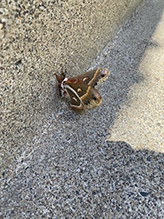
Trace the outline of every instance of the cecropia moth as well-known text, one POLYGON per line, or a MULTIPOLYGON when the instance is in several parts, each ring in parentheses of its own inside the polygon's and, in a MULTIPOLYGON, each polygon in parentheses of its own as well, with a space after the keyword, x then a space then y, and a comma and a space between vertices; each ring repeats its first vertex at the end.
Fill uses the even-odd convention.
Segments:
POLYGON ((60 77, 56 74, 55 73, 58 82, 58 86, 61 96, 70 99, 70 104, 72 109, 78 111, 82 111, 88 109, 92 109, 98 106, 102 103, 102 99, 100 95, 96 89, 95 90, 95 86, 101 82, 105 81, 107 77, 110 73, 108 69, 104 68, 96 68, 98 69, 91 70, 85 73, 72 78, 67 78, 64 73, 62 68, 61 73, 60 77))

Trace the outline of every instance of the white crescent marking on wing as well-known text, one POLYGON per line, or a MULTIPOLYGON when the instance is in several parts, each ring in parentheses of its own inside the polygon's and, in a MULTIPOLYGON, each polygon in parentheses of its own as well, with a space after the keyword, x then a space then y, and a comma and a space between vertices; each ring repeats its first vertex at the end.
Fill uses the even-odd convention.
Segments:
POLYGON ((81 104, 79 106, 77 105, 71 105, 73 106, 77 106, 75 107, 80 108, 82 104, 83 105, 84 105, 79 96, 74 89, 69 86, 70 85, 65 84, 64 87, 66 89, 70 89, 80 101, 81 104))

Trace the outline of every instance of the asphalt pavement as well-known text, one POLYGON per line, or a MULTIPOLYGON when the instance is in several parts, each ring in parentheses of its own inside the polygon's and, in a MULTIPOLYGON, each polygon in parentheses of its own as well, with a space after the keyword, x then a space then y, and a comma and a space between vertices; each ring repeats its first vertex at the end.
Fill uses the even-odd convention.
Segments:
POLYGON ((164 0, 149 0, 143 2, 119 31, 98 57, 93 62, 92 67, 102 66, 109 68, 111 73, 107 81, 98 87, 104 103, 99 107, 80 115, 71 111, 67 103, 63 101, 52 112, 45 126, 41 127, 40 134, 34 137, 32 147, 26 147, 21 156, 12 163, 14 169, 9 175, 4 170, 1 181, 0 218, 50 218, 57 219, 82 218, 133 219, 142 218, 153 219, 164 219, 164 195, 163 191, 164 185, 163 169, 164 165, 163 142, 163 105, 161 101, 163 97, 163 60, 163 38, 159 37, 164 35, 163 22, 164 0), (157 97, 157 106, 153 96, 155 92, 157 97), (153 62, 157 56, 158 59, 153 62))

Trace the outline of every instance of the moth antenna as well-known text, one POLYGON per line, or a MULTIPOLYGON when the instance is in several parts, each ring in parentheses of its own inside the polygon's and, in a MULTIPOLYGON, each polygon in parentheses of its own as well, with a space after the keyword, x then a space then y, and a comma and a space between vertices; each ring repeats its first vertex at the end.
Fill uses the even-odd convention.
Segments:
POLYGON ((60 85, 61 85, 62 81, 59 77, 59 76, 55 74, 57 79, 59 83, 58 83, 54 86, 57 87, 58 85, 58 90, 60 85))
POLYGON ((67 70, 65 68, 65 72, 64 76, 68 75, 67 74, 67 70))
POLYGON ((62 81, 60 77, 55 73, 56 78, 59 83, 61 83, 61 81, 62 81))
POLYGON ((61 75, 65 74, 63 72, 63 65, 61 68, 61 75))
POLYGON ((63 67, 62 65, 61 71, 61 75, 62 81, 64 79, 67 73, 66 68, 64 72, 63 67))
POLYGON ((63 79, 61 78, 55 73, 56 78, 58 82, 55 86, 56 88, 57 86, 56 92, 55 90, 54 97, 58 91, 60 91, 61 88, 60 87, 61 84, 63 79))

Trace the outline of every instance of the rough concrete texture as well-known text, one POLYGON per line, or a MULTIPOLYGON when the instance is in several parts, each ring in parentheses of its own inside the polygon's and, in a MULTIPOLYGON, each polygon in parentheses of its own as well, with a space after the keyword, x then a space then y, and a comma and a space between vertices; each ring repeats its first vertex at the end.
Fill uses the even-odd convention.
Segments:
POLYGON ((156 28, 151 41, 154 45, 147 48, 145 52, 142 60, 139 67, 139 71, 142 73, 143 81, 138 84, 133 85, 130 90, 128 96, 128 103, 121 107, 119 114, 119 118, 115 122, 111 132, 111 136, 108 141, 123 141, 128 143, 136 149, 150 149, 159 152, 164 152, 164 13, 163 13, 160 21, 156 28))
MULTIPOLYGON (((108 218, 117 219, 124 218, 153 218, 163 219, 164 214, 163 189, 164 182, 163 175, 164 155, 151 150, 134 150, 130 145, 125 142, 110 142, 106 141, 108 131, 114 124, 119 115, 123 104, 127 103, 129 96, 128 91, 146 80, 141 72, 139 67, 146 49, 155 46, 152 40, 152 36, 162 16, 164 9, 164 0, 148 0, 143 3, 117 34, 109 45, 105 48, 100 56, 92 63, 91 67, 104 66, 109 68, 111 72, 109 78, 103 85, 99 87, 99 91, 103 99, 103 104, 99 107, 91 111, 88 111, 86 115, 79 115, 71 111, 67 103, 63 101, 57 96, 53 99, 54 105, 47 106, 49 109, 49 118, 46 114, 47 121, 42 126, 42 121, 34 121, 39 125, 40 131, 31 140, 32 143, 26 144, 22 147, 17 144, 13 144, 13 148, 8 147, 0 149, 5 155, 6 159, 13 154, 12 158, 8 164, 8 168, 1 167, 1 194, 0 205, 1 209, 0 218, 51 218, 56 219, 60 218, 64 219, 69 218, 108 218)), ((17 68, 21 68, 20 64, 17 68)))
POLYGON ((95 1, 87 1, 81 0, 78 1, 1 1, 0 10, 0 68, 1 72, 0 77, 0 93, 1 109, 0 116, 1 122, 0 133, 0 144, 5 148, 2 154, 2 160, 5 160, 4 166, 10 164, 16 155, 22 154, 28 144, 33 145, 33 139, 35 135, 40 135, 40 130, 49 118, 51 114, 60 103, 54 96, 55 90, 55 79, 54 74, 61 69, 61 65, 69 71, 68 75, 76 75, 86 70, 93 60, 110 39, 118 27, 142 0, 121 0, 115 1, 111 0, 95 1))

